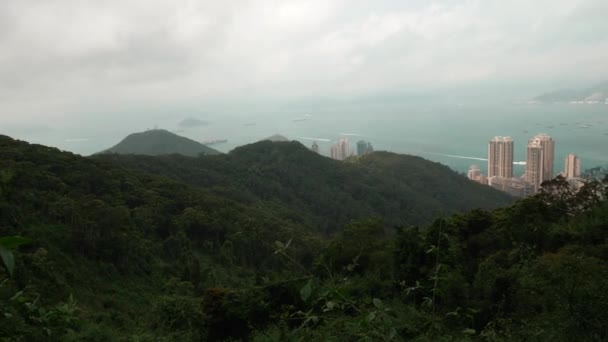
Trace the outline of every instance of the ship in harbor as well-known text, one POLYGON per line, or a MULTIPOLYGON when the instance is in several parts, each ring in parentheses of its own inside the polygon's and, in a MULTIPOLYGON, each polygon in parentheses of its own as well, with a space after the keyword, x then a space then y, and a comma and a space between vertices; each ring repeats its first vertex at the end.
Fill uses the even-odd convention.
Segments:
POLYGON ((211 145, 215 145, 225 143, 229 141, 226 139, 210 139, 200 142, 204 145, 208 145, 207 146, 211 145))

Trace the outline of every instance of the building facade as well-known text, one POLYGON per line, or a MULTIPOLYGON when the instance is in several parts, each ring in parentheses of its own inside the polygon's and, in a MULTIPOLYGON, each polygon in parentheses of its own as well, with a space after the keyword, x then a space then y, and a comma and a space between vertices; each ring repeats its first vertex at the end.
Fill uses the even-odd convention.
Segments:
POLYGON ((469 170, 467 174, 468 179, 482 184, 486 184, 487 186, 487 178, 483 175, 481 171, 478 167, 477 165, 472 165, 469 170))
POLYGON ((580 158, 576 155, 572 153, 565 158, 564 178, 565 176, 567 179, 580 178, 581 175, 581 171, 580 158))
POLYGON ((534 141, 530 141, 527 146, 526 161, 525 173, 524 178, 528 183, 532 185, 535 194, 538 190, 542 182, 544 170, 543 169, 543 150, 540 143, 534 141))
POLYGON ((490 140, 488 147, 488 178, 494 177, 513 178, 513 165, 514 143, 511 137, 502 137, 498 136, 490 140))
POLYGON ((549 136, 545 134, 537 134, 532 140, 538 143, 542 150, 542 156, 543 170, 541 182, 546 180, 550 180, 554 178, 554 155, 555 143, 553 139, 549 136))
POLYGON ((506 178, 494 176, 488 179, 488 184, 492 187, 496 189, 507 193, 514 197, 523 198, 529 196, 535 192, 533 185, 528 182, 524 179, 520 178, 506 178))
POLYGON ((338 146, 336 145, 332 145, 330 148, 330 158, 338 160, 339 159, 338 152, 338 146))
POLYGON ((350 147, 349 142, 347 138, 341 138, 339 141, 337 146, 338 150, 338 160, 343 160, 350 156, 350 147))
POLYGON ((361 140, 357 142, 356 147, 357 151, 357 156, 360 156, 373 152, 373 147, 371 143, 372 142, 367 142, 363 140, 361 140))

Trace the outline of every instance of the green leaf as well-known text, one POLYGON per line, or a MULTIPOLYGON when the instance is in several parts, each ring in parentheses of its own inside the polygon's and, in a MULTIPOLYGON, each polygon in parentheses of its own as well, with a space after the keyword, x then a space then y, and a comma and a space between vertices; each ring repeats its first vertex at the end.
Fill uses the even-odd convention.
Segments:
POLYGON ((461 332, 468 335, 472 335, 476 334, 476 330, 468 328, 469 329, 465 329, 461 332))
POLYGON ((6 269, 10 276, 12 276, 14 268, 14 256, 11 251, 4 246, 0 244, 0 256, 6 269))
POLYGON ((366 318, 367 322, 371 323, 371 322, 375 320, 376 316, 376 312, 374 311, 370 313, 369 313, 367 317, 366 318))
POLYGON ((28 239, 20 236, 8 236, 4 237, 0 237, 0 246, 3 246, 8 249, 13 249, 21 245, 31 243, 31 240, 28 239))
POLYGON ((280 241, 276 240, 278 241, 275 241, 275 246, 276 244, 277 248, 281 249, 285 249, 285 245, 280 241))
POLYGON ((285 245, 284 249, 285 247, 285 249, 289 248, 289 247, 293 240, 293 238, 291 238, 285 245))
POLYGON ((301 289, 300 291, 301 299, 306 302, 309 299, 312 292, 312 280, 309 280, 301 289))
POLYGON ((389 340, 393 340, 396 336, 397 334, 397 332, 396 328, 392 327, 390 330, 389 336, 389 340))
POLYGON ((373 298, 372 302, 374 306, 378 309, 382 309, 383 308, 383 304, 381 300, 377 298, 373 298))

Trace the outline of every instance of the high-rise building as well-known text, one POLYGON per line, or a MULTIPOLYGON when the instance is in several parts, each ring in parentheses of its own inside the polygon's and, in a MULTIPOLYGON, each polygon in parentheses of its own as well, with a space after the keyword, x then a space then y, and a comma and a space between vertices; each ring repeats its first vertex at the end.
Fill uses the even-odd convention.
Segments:
POLYGON ((316 153, 319 153, 319 147, 316 141, 314 141, 312 145, 311 150, 316 153))
POLYGON ((468 179, 483 184, 487 184, 487 179, 482 173, 480 169, 479 169, 477 165, 472 165, 467 174, 468 179))
POLYGON ((565 158, 565 164, 564 175, 567 179, 580 178, 581 173, 580 158, 576 155, 572 153, 565 158))
POLYGON ((494 177, 513 178, 513 159, 514 143, 511 137, 502 137, 498 136, 490 140, 488 147, 488 178, 494 177))
POLYGON ((553 179, 554 175, 553 169, 554 167, 554 154, 555 142, 551 137, 545 134, 539 134, 529 140, 527 150, 525 179, 532 184, 534 188, 534 192, 538 191, 542 182, 553 179))
POLYGON ((367 153, 368 148, 368 145, 366 141, 361 140, 357 142, 357 155, 360 156, 361 156, 367 153))
POLYGON ((358 141, 356 146, 357 148, 357 156, 361 156, 365 154, 373 152, 373 147, 371 143, 372 142, 367 142, 363 140, 359 140, 361 141, 358 141))
POLYGON ((338 154, 338 146, 336 145, 332 145, 330 148, 330 158, 338 160, 339 159, 338 154))
POLYGON ((338 150, 338 158, 336 159, 343 160, 350 156, 350 149, 349 142, 347 138, 341 138, 339 141, 337 146, 338 150))
POLYGON ((555 143, 553 139, 549 136, 545 134, 537 134, 532 140, 539 143, 543 152, 543 171, 542 178, 541 182, 546 180, 550 180, 554 178, 554 153, 555 143))
POLYGON ((540 142, 536 141, 530 141, 527 146, 525 175, 523 176, 527 182, 531 184, 533 188, 533 192, 537 192, 543 180, 543 150, 540 142))

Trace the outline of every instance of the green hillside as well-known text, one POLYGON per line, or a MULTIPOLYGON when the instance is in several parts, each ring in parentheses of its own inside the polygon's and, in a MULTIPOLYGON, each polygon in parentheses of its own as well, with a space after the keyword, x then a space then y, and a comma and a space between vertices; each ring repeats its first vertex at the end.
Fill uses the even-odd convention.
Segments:
POLYGON ((102 153, 126 154, 145 155, 154 155, 177 154, 188 156, 209 155, 219 154, 220 152, 193 140, 183 137, 162 129, 156 129, 139 133, 135 133, 128 136, 119 143, 111 148, 104 151, 102 153))
MULTIPOLYGON (((543 193, 500 209, 471 211, 438 218, 426 226, 394 226, 379 218, 360 219, 345 225, 332 238, 323 238, 302 219, 303 225, 269 202, 259 203, 253 191, 234 201, 234 189, 226 188, 227 197, 213 189, 126 169, 113 158, 86 158, 39 145, 32 145, 0 136, 0 259, 0 339, 8 341, 360 341, 431 341, 608 340, 608 323, 603 317, 608 308, 608 180, 589 182, 579 193, 572 193, 561 178, 546 184, 543 193)), ((248 147, 232 152, 228 157, 212 156, 208 159, 234 166, 233 158, 250 166, 240 170, 260 176, 275 169, 276 190, 284 193, 290 164, 305 152, 295 142, 281 145, 263 143, 253 146, 267 152, 258 157, 247 152, 248 147), (282 168, 262 167, 277 162, 282 168), (294 153, 281 153, 283 147, 294 153)), ((351 176, 403 171, 401 156, 379 154, 342 164, 316 156, 317 167, 332 166, 324 172, 335 172, 336 181, 351 176)), ((418 171, 389 178, 394 179, 417 177, 417 172, 439 172, 427 165, 418 171)), ((132 158, 149 169, 154 161, 172 158, 132 158)), ((329 196, 340 186, 332 186, 322 195, 329 196)), ((214 179, 233 176, 209 172, 214 179)), ((158 162, 158 170, 166 170, 164 162, 158 162)), ((185 164, 177 163, 174 170, 185 168, 185 164)))
POLYGON ((501 192, 470 181, 445 166, 419 157, 378 152, 347 162, 335 161, 312 152, 298 142, 280 142, 262 141, 257 143, 237 148, 226 155, 198 158, 189 158, 175 155, 150 158, 142 156, 102 156, 98 158, 141 171, 162 175, 201 187, 241 202, 265 206, 282 213, 288 218, 327 233, 335 232, 351 221, 371 217, 381 218, 392 226, 408 224, 428 224, 439 215, 459 212, 476 208, 494 208, 512 203, 513 199, 501 192))

